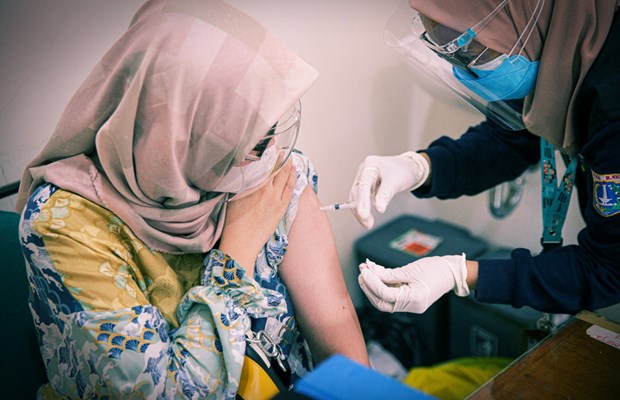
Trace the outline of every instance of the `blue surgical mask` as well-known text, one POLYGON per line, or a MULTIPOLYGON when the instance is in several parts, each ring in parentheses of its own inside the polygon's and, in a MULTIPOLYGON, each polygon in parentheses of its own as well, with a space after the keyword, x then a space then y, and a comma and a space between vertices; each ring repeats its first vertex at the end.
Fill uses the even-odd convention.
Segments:
POLYGON ((524 98, 533 90, 537 77, 539 62, 537 61, 533 62, 521 55, 514 55, 509 57, 504 55, 498 62, 493 62, 471 68, 478 76, 477 78, 461 68, 453 67, 453 73, 456 79, 476 94, 488 101, 511 100, 524 98))

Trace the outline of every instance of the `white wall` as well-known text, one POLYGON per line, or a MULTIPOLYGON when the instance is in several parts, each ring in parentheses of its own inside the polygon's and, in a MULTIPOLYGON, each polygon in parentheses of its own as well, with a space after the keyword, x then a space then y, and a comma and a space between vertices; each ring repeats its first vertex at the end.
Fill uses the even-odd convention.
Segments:
MULTIPOLYGON (((319 80, 303 99, 302 127, 298 147, 312 159, 319 172, 319 196, 324 203, 345 201, 358 165, 368 154, 390 155, 421 148, 440 135, 458 136, 469 124, 480 120, 480 116, 467 105, 428 84, 404 63, 400 56, 383 44, 383 26, 400 0, 230 0, 233 4, 249 13, 266 25, 320 72, 319 80)), ((53 129, 66 103, 91 68, 114 40, 124 31, 141 0, 88 0, 22 0, 0 3, 0 185, 19 179, 24 166, 40 149, 53 129)), ((529 175, 524 200, 515 213, 503 220, 494 220, 487 212, 487 194, 450 201, 418 200, 407 194, 398 195, 386 214, 377 218, 378 225, 403 213, 413 213, 431 218, 440 218, 467 227, 475 234, 501 245, 527 247, 537 252, 541 228, 539 176, 529 175)), ((356 280, 357 270, 352 250, 354 240, 365 233, 348 211, 330 213, 342 266, 354 301, 359 304, 361 296, 356 280)), ((583 225, 574 197, 564 231, 565 243, 575 243, 577 233, 583 225)), ((12 209, 13 199, 0 201, 0 209, 12 209)))

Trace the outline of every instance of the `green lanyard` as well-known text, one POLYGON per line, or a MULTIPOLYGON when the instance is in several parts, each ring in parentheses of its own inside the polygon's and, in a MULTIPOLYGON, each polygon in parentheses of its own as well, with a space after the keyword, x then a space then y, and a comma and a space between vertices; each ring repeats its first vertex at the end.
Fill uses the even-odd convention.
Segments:
POLYGON ((571 160, 559 185, 557 183, 557 173, 555 161, 555 150, 553 146, 545 140, 541 138, 541 167, 542 189, 542 205, 543 231, 541 239, 541 243, 543 247, 543 252, 562 246, 562 237, 561 233, 565 220, 574 183, 575 175, 578 162, 577 156, 571 160))

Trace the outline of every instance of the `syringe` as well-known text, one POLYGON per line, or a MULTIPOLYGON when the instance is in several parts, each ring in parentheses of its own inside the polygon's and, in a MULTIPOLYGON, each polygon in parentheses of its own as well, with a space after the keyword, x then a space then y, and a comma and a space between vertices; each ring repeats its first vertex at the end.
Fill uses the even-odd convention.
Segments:
POLYGON ((329 211, 333 210, 350 209, 355 208, 355 204, 353 203, 334 203, 332 204, 323 206, 319 209, 322 211, 329 211))

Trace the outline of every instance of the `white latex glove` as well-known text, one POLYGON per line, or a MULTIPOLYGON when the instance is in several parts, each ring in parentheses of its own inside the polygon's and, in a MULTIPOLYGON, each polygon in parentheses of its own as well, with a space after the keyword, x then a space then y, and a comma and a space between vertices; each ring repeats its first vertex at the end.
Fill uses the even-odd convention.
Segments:
POLYGON ((469 295, 469 289, 466 282, 467 274, 465 253, 460 256, 439 256, 423 258, 399 268, 385 268, 368 260, 359 266, 361 272, 358 278, 359 285, 372 304, 378 309, 385 312, 400 312, 423 313, 436 301, 446 293, 452 290, 460 297, 469 295))
POLYGON ((373 203, 376 210, 381 213, 385 212, 387 206, 396 193, 407 191, 411 191, 422 185, 426 180, 429 174, 430 168, 429 164, 423 156, 415 152, 408 152, 395 156, 368 156, 360 166, 350 192, 349 202, 355 204, 353 212, 360 224, 369 229, 374 225, 374 219, 371 213, 371 203, 373 203))

